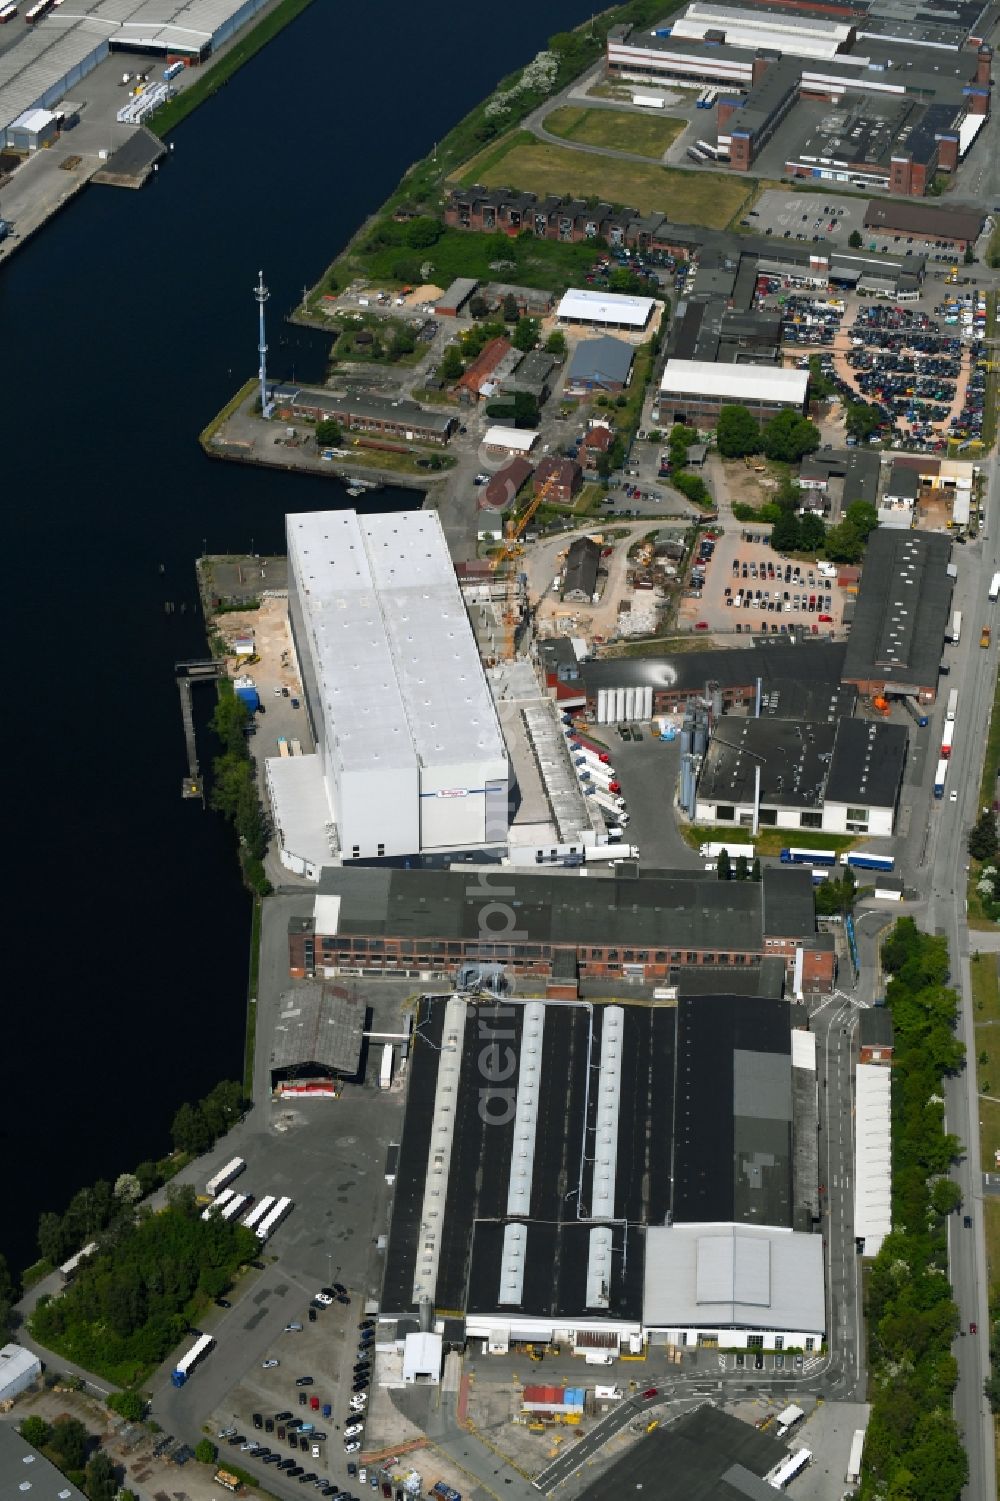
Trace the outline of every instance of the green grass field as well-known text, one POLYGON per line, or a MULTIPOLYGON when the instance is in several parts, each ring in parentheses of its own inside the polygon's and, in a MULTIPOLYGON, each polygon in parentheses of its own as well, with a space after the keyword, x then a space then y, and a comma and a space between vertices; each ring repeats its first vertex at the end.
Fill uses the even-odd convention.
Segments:
POLYGON ((395 245, 381 246, 369 252, 359 249, 352 252, 346 262, 352 273, 366 276, 370 282, 382 286, 395 286, 414 279, 413 275, 399 275, 400 270, 419 274, 425 261, 432 267, 431 278, 438 286, 446 287, 457 277, 473 277, 482 281, 501 279, 518 284, 561 292, 580 278, 592 267, 599 253, 592 245, 563 243, 529 238, 510 239, 502 235, 475 234, 456 229, 445 229, 437 242, 428 249, 417 252, 395 245), (502 271, 493 270, 491 264, 499 261, 507 263, 502 271))
MULTIPOLYGON (((1000 678, 996 681, 980 786, 979 808, 990 806, 993 799, 993 790, 1000 765, 1000 678)), ((980 895, 976 888, 983 862, 971 859, 967 889, 968 921, 970 929, 987 930, 995 929, 996 925, 985 913, 980 895)), ((1000 861, 994 860, 988 863, 1000 865, 1000 861)))
POLYGON ((685 120, 664 116, 642 116, 630 111, 579 108, 568 106, 553 110, 543 121, 545 129, 561 138, 590 145, 625 151, 658 160, 685 128, 685 120))
POLYGON ((752 842, 758 854, 771 856, 778 855, 782 849, 796 843, 803 847, 841 852, 857 842, 855 837, 826 834, 819 832, 801 832, 797 837, 793 831, 761 828, 756 837, 752 836, 749 829, 730 826, 697 826, 681 827, 682 836, 694 849, 705 843, 736 841, 752 842))
POLYGON ((740 182, 719 176, 604 158, 525 138, 525 132, 518 132, 505 147, 481 153, 462 169, 459 180, 464 183, 478 182, 485 186, 504 186, 540 194, 572 194, 581 198, 590 196, 635 208, 639 213, 662 212, 675 222, 722 228, 737 214, 757 185, 751 178, 740 182))

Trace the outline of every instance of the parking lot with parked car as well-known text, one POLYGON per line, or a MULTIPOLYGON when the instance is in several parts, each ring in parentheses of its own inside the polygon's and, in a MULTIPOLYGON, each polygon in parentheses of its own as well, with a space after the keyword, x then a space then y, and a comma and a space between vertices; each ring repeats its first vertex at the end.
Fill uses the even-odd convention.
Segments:
POLYGON ((259 1370, 231 1393, 229 1419, 218 1429, 218 1443, 234 1450, 240 1464, 278 1474, 316 1488, 322 1495, 347 1500, 351 1493, 342 1487, 355 1477, 358 1467, 352 1458, 362 1447, 371 1374, 374 1321, 368 1318, 357 1319, 348 1289, 340 1282, 319 1289, 310 1302, 306 1319, 289 1321, 276 1344, 276 1353, 261 1361, 259 1370))
POLYGON ((801 632, 822 637, 838 631, 842 622, 842 600, 833 565, 806 562, 784 557, 771 549, 768 528, 743 528, 719 533, 708 555, 703 548, 692 565, 691 585, 679 609, 680 624, 705 634, 716 633, 788 635, 801 632))

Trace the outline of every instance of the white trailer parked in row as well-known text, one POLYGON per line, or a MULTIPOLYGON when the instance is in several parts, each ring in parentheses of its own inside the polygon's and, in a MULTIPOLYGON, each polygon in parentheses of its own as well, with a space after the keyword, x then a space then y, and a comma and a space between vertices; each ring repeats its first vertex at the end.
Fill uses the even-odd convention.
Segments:
POLYGON ((244 1171, 246 1166, 245 1160, 237 1156, 220 1169, 206 1184, 206 1191, 210 1196, 214 1197, 244 1171))

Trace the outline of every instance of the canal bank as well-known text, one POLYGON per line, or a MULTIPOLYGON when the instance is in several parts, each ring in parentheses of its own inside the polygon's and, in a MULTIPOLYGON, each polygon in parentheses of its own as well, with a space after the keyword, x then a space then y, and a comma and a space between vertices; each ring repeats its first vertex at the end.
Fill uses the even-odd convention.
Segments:
MULTIPOLYGON (((14 732, 5 737, 8 847, 18 855, 8 899, 7 993, 18 1020, 9 1049, 0 1137, 8 1199, 0 1246, 17 1268, 34 1261, 38 1214, 63 1208, 78 1188, 164 1153, 175 1109, 243 1070, 251 913, 227 825, 179 792, 186 761, 173 665, 206 650, 192 559, 203 553, 284 553, 284 513, 353 503, 321 477, 208 462, 196 435, 256 364, 257 322, 252 290, 262 265, 270 287, 269 362, 278 377, 322 382, 326 366, 313 338, 282 321, 337 247, 388 194, 406 166, 554 28, 580 20, 582 0, 556 0, 543 16, 526 0, 509 0, 502 29, 486 13, 470 12, 450 65, 440 39, 454 35, 455 5, 433 2, 419 11, 377 0, 362 13, 312 4, 171 134, 172 157, 141 193, 82 193, 0 277, 1 366, 7 386, 29 394, 5 431, 6 577, 1 600, 14 732), (376 36, 392 39, 377 55, 379 99, 411 101, 405 130, 397 108, 374 108, 371 72, 341 68, 331 89, 331 57, 369 57, 376 36), (327 153, 301 144, 354 138, 365 121, 364 150, 327 153), (31 393, 60 390, 58 409, 31 393), (295 121, 295 147, 280 124, 295 121), (264 99, 270 128, 257 130, 264 99)), ((362 510, 414 504, 412 492, 392 488, 355 503, 362 510)), ((196 733, 207 747, 208 692, 194 704, 196 733)))

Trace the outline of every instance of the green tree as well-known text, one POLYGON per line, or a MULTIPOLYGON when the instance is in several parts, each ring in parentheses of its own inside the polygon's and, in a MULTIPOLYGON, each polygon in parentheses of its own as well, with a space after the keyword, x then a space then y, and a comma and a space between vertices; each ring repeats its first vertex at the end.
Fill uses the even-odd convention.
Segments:
POLYGON ((395 329, 389 345, 389 353, 394 358, 399 358, 413 352, 416 348, 416 337, 412 329, 407 325, 402 325, 395 329))
POLYGON ((826 527, 821 517, 816 512, 808 511, 799 518, 799 545, 802 551, 813 553, 819 553, 824 547, 826 535, 826 527))
POLYGON ((55 1265, 61 1263, 64 1258, 66 1247, 61 1216, 52 1212, 43 1212, 40 1216, 37 1235, 37 1242, 41 1257, 55 1265))
POLYGON ((125 1204, 135 1204, 143 1195, 142 1186, 136 1174, 122 1173, 116 1180, 114 1187, 115 1198, 125 1204))
POLYGON ((218 1456, 217 1446, 210 1439, 202 1438, 195 1447, 195 1458, 198 1462, 206 1464, 215 1464, 218 1456))
POLYGON ((235 1081, 221 1081, 200 1103, 200 1109, 214 1138, 225 1134, 242 1116, 245 1106, 245 1101, 241 1085, 235 1081))
POLYGON ((975 256, 974 251, 971 245, 967 245, 964 252, 963 259, 965 265, 971 265, 975 263, 975 256))
POLYGON ((407 245, 414 249, 426 249, 435 244, 440 238, 443 231, 443 226, 440 221, 431 216, 417 216, 406 225, 405 236, 407 245))
POLYGON ((761 878, 761 864, 759 856, 755 855, 751 872, 751 879, 755 882, 760 882, 761 878))
POLYGON ((986 861, 995 857, 998 851, 998 837, 996 819, 991 810, 984 810, 970 831, 968 838, 968 849, 971 856, 980 861, 986 861))
POLYGON ((511 342, 514 348, 526 354, 534 349, 538 341, 539 324, 537 319, 522 316, 518 321, 513 331, 511 342))
POLYGON ((761 431, 757 421, 744 405, 726 405, 721 408, 716 427, 716 442, 721 455, 728 458, 741 457, 759 451, 762 445, 761 431))
POLYGON ((118 1480, 115 1466, 109 1456, 102 1450, 98 1450, 86 1465, 86 1493, 90 1501, 115 1501, 118 1491, 118 1480))
POLYGON ((47 1446, 58 1456, 61 1468, 77 1470, 82 1469, 86 1462, 89 1439, 88 1431, 79 1420, 69 1417, 59 1417, 53 1423, 47 1446))
POLYGON ((13 1308, 18 1298, 18 1292, 6 1258, 0 1252, 0 1337, 11 1327, 13 1308))
POLYGON ((315 433, 316 444, 323 447, 337 447, 343 442, 343 436, 342 431, 338 423, 332 419, 323 419, 316 424, 315 433))
POLYGON ((44 1448, 49 1442, 52 1432, 51 1425, 39 1416, 33 1415, 22 1420, 19 1427, 19 1432, 26 1442, 39 1449, 44 1448))
POLYGON ((128 1389, 110 1394, 107 1399, 107 1405, 110 1409, 131 1422, 141 1421, 145 1415, 148 1403, 141 1393, 132 1389, 128 1389))
POLYGON ((948 1178, 939 1178, 934 1183, 930 1194, 931 1205, 935 1212, 942 1216, 946 1216, 957 1211, 961 1204, 962 1200, 961 1190, 955 1182, 948 1178))
POLYGON ((567 347, 565 335, 560 329, 554 329, 548 336, 545 342, 545 351, 560 358, 565 355, 567 347))
POLYGON ((845 515, 845 520, 852 526, 863 541, 867 541, 869 535, 878 527, 878 514, 875 507, 869 503, 862 501, 856 501, 848 505, 845 515))
POLYGON ((820 434, 818 429, 810 420, 791 410, 785 410, 778 413, 764 425, 762 437, 764 452, 768 458, 787 463, 798 463, 806 454, 816 450, 820 443, 820 434))
POLYGON ((514 424, 516 428, 537 428, 539 419, 539 409, 537 400, 530 392, 522 391, 515 391, 513 403, 514 413, 514 424))
POLYGON ((511 291, 504 295, 502 306, 502 315, 505 323, 515 323, 520 319, 520 314, 516 296, 511 291))
POLYGON ((181 1152, 199 1155, 207 1150, 212 1143, 212 1132, 199 1105, 185 1103, 176 1112, 171 1128, 171 1134, 175 1149, 181 1152))
POLYGON ((211 723, 214 734, 222 743, 225 753, 241 758, 246 756, 246 732, 249 719, 248 711, 244 703, 232 690, 221 693, 214 710, 211 723))
POLYGON ((851 248, 858 249, 862 247, 863 243, 863 239, 859 230, 853 229, 848 238, 848 243, 851 248))
POLYGON ((825 550, 828 558, 835 562, 854 563, 860 560, 864 552, 864 541, 856 529, 846 519, 839 524, 826 530, 825 550))
POLYGON ((723 848, 720 853, 717 860, 717 875, 718 879, 728 881, 732 876, 731 864, 727 849, 723 848))
POLYGON ((861 400, 848 402, 846 409, 846 433, 860 442, 867 442, 881 423, 881 418, 876 408, 861 400))
POLYGON ((471 317, 477 320, 488 316, 490 310, 488 301, 480 294, 476 294, 470 299, 469 306, 469 312, 471 317))
POLYGON ((739 881, 744 881, 748 879, 749 870, 748 866, 747 857, 743 854, 739 854, 736 860, 735 867, 735 878, 739 881))
POLYGON ((782 511, 773 526, 771 536, 771 546, 778 553, 788 553, 796 551, 800 544, 800 534, 799 519, 795 513, 790 511, 782 511))
POLYGON ((463 374, 464 364, 458 348, 455 344, 450 344, 444 351, 438 372, 442 379, 446 381, 455 381, 463 374))
POLYGON ((809 386, 812 396, 819 400, 825 400, 836 392, 836 382, 824 373, 822 367, 822 356, 815 354, 809 357, 809 386))

